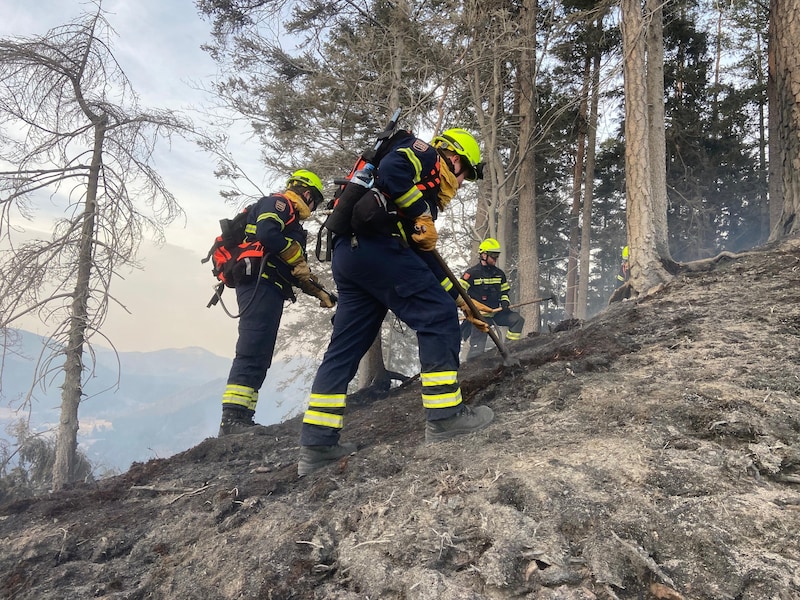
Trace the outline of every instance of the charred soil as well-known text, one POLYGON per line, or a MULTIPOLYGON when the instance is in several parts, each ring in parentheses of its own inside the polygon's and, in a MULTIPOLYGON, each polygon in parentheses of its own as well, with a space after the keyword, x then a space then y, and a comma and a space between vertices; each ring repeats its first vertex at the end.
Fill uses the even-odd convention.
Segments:
POLYGON ((800 593, 800 243, 795 240, 684 270, 662 289, 638 299, 613 304, 596 317, 567 330, 527 337, 509 348, 521 365, 505 368, 495 351, 462 366, 462 388, 467 403, 490 405, 498 416, 487 430, 438 444, 425 444, 417 379, 377 399, 361 393, 350 399, 343 440, 359 443, 359 452, 303 479, 296 476, 299 419, 268 427, 268 434, 212 438, 174 457, 135 465, 124 475, 0 507, 0 597, 11 599, 304 599, 475 600, 517 598, 557 600, 622 599, 797 600, 800 593))

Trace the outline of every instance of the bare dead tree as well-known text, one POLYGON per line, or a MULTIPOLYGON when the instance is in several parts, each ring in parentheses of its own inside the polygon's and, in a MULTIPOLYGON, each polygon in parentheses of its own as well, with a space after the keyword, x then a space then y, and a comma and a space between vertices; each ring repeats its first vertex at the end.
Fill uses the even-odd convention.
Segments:
POLYGON ((11 249, 0 259, 0 329, 10 327, 23 316, 37 316, 48 328, 52 351, 39 365, 39 372, 63 370, 61 413, 53 469, 53 486, 56 490, 75 479, 78 418, 84 380, 93 370, 91 338, 100 333, 111 302, 118 302, 111 294, 112 282, 122 266, 136 266, 136 254, 146 231, 161 241, 164 227, 183 212, 150 162, 157 139, 191 132, 191 124, 170 111, 142 111, 136 95, 111 50, 111 29, 98 0, 94 11, 36 38, 0 39, 0 239, 11 249), (34 217, 36 207, 48 199, 63 206, 64 215, 54 222, 50 240, 17 240, 23 219, 34 217))

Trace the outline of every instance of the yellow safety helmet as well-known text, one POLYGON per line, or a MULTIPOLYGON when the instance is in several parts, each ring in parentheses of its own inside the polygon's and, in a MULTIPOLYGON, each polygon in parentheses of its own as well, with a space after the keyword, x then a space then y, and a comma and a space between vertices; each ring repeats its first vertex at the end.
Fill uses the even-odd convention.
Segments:
POLYGON ((496 239, 492 238, 486 238, 479 246, 479 253, 486 253, 490 252, 499 253, 501 252, 501 248, 500 244, 496 239))
POLYGON ((308 208, 312 211, 322 204, 324 200, 323 191, 323 187, 321 179, 313 172, 305 169, 301 169, 294 172, 287 181, 287 187, 292 187, 296 185, 305 186, 311 190, 313 203, 314 204, 308 208))
POLYGON ((452 151, 462 157, 467 163, 470 169, 465 179, 472 181, 483 178, 483 165, 481 161, 481 155, 478 143, 472 135, 465 130, 460 128, 453 128, 445 131, 441 134, 434 137, 431 143, 434 148, 439 148, 452 151))
POLYGON ((627 245, 623 247, 621 255, 623 260, 627 260, 629 257, 629 245, 628 247, 627 245))
POLYGON ((308 170, 301 169, 294 172, 287 181, 287 187, 291 187, 292 185, 299 184, 316 189, 322 196, 323 192, 323 187, 321 179, 314 173, 308 170))

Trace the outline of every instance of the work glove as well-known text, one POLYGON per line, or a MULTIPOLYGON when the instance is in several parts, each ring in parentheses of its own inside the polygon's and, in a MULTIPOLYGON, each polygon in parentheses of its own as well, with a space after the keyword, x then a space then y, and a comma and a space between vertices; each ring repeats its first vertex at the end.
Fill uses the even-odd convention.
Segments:
POLYGON ((421 215, 415 219, 414 227, 415 233, 412 234, 412 238, 420 250, 425 251, 431 251, 435 249, 438 238, 438 235, 431 215, 421 215))
POLYGON ((291 272, 292 276, 301 282, 301 283, 311 281, 314 277, 311 272, 307 262, 304 258, 293 266, 291 272))
POLYGON ((365 167, 355 172, 349 181, 367 189, 372 188, 374 181, 373 173, 374 167, 368 163, 365 167))
MULTIPOLYGON (((472 301, 475 306, 480 313, 484 316, 489 316, 493 315, 496 311, 484 304, 477 300, 473 299, 472 301)), ((463 297, 459 295, 456 301, 457 307, 463 310, 469 310, 469 307, 463 297)))
POLYGON ((510 305, 510 302, 506 300, 501 300, 501 305, 500 310, 505 310, 509 309, 510 305))
POLYGON ((286 249, 279 253, 279 257, 290 267, 292 276, 302 283, 310 281, 313 277, 305 257, 301 245, 296 241, 292 241, 286 249))
POLYGON ((327 308, 334 308, 335 303, 330 294, 326 291, 318 284, 316 278, 311 273, 308 280, 300 280, 300 288, 305 294, 316 297, 320 300, 320 307, 327 308))
MULTIPOLYGON (((464 299, 459 295, 456 300, 457 307, 461 309, 467 321, 468 321, 479 330, 484 333, 488 333, 489 329, 489 325, 485 321, 474 315, 464 299)), ((472 300, 478 310, 482 312, 484 308, 490 311, 492 310, 482 304, 482 303, 472 300)))
POLYGON ((329 293, 322 289, 319 289, 316 294, 316 296, 320 301, 320 307, 327 308, 332 308, 336 305, 329 293))

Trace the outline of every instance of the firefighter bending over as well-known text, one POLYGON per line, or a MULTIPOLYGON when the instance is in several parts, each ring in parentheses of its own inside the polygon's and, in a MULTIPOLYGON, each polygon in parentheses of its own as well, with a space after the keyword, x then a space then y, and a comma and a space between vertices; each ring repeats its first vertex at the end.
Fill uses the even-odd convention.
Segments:
POLYGON ((455 288, 432 254, 438 238, 434 223, 439 212, 449 204, 464 180, 475 181, 483 175, 479 147, 472 135, 462 129, 449 129, 428 143, 405 131, 397 131, 387 142, 387 150, 377 165, 374 180, 369 172, 355 172, 348 186, 362 180, 364 189, 353 210, 350 235, 335 235, 333 242, 332 270, 340 296, 331 339, 312 385, 309 403, 303 419, 298 474, 304 476, 357 450, 354 443, 339 443, 344 417, 348 384, 356 373, 360 361, 375 340, 388 309, 417 333, 421 370, 422 402, 426 415, 425 440, 438 441, 484 429, 495 417, 490 407, 463 405, 458 377, 460 337, 455 288))

